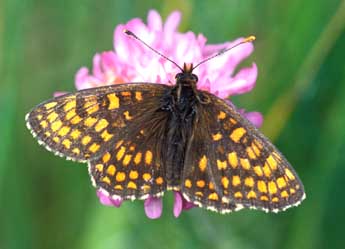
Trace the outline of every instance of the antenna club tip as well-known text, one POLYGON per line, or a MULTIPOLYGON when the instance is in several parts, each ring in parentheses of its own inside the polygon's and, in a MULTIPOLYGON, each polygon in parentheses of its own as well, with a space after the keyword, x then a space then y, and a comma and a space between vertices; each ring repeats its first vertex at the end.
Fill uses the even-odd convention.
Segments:
POLYGON ((245 42, 251 42, 256 40, 256 37, 253 35, 247 37, 242 41, 245 42))
POLYGON ((131 35, 132 33, 132 32, 126 29, 123 29, 123 33, 125 33, 127 35, 131 35))

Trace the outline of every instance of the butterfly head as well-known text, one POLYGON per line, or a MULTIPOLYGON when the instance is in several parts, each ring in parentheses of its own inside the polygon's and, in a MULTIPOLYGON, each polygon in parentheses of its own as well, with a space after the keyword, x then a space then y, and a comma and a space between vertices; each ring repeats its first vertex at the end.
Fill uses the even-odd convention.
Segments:
POLYGON ((193 74, 192 72, 194 68, 193 69, 193 64, 189 63, 184 63, 182 72, 178 73, 175 77, 177 84, 187 85, 191 86, 190 85, 194 86, 197 84, 198 80, 198 79, 197 75, 193 74))

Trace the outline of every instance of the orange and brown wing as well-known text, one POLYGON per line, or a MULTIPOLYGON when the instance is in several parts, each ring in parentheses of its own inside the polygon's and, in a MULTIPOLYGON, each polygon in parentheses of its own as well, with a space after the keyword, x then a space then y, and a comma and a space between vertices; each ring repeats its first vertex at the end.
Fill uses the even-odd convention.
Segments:
POLYGON ((266 137, 247 120, 240 115, 235 109, 222 100, 208 93, 203 93, 209 96, 211 103, 197 106, 197 116, 193 132, 193 138, 187 151, 181 187, 182 192, 187 199, 200 206, 223 213, 244 208, 251 208, 277 212, 293 205, 297 205, 304 199, 305 195, 302 183, 289 163, 284 157, 266 137))
POLYGON ((26 117, 27 126, 33 134, 44 147, 58 155, 63 156, 76 161, 86 161, 100 156, 111 148, 113 148, 123 135, 132 132, 130 127, 133 122, 137 122, 136 114, 143 112, 159 107, 159 101, 161 97, 170 87, 158 84, 140 83, 115 85, 83 90, 72 94, 67 94, 44 102, 33 109, 26 117))

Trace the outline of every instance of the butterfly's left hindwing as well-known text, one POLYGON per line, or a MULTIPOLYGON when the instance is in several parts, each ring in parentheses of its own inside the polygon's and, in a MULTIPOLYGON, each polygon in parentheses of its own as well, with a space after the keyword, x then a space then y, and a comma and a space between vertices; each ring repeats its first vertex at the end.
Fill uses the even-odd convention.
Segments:
POLYGON ((296 173, 281 153, 251 123, 240 115, 235 109, 224 101, 211 94, 204 92, 210 99, 210 104, 197 104, 194 126, 191 139, 187 149, 181 186, 183 195, 190 201, 200 206, 223 213, 246 208, 253 208, 268 211, 279 211, 300 203, 305 196, 303 186, 296 173))

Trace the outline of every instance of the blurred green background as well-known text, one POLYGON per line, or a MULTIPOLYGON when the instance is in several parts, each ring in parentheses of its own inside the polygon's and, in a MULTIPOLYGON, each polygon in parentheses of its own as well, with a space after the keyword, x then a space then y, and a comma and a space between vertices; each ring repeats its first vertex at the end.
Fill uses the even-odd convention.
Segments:
POLYGON ((118 1, 112 0, 90 1, 1 0, 0 5, 0 168, 0 249, 31 248, 39 249, 52 248, 192 248, 266 248, 344 248, 345 200, 344 190, 345 180, 345 1, 333 0, 325 1, 305 0, 277 1, 273 0, 189 1, 118 1), (256 87, 251 93, 233 98, 236 104, 249 110, 258 110, 264 114, 265 120, 262 130, 271 138, 294 166, 304 183, 308 198, 300 206, 278 214, 267 214, 257 211, 246 210, 227 215, 221 215, 198 209, 185 212, 176 220, 172 215, 172 193, 165 195, 163 216, 157 220, 150 220, 145 216, 142 201, 127 202, 119 209, 106 207, 99 204, 89 180, 86 165, 69 162, 55 156, 36 143, 25 126, 24 116, 33 106, 50 97, 57 90, 74 91, 74 73, 83 65, 91 66, 93 55, 97 52, 112 49, 113 31, 117 24, 126 22, 133 17, 140 17, 146 21, 147 11, 152 8, 157 9, 164 18, 174 9, 182 10, 183 16, 180 31, 191 30, 205 35, 212 44, 251 34, 257 35, 254 54, 244 63, 257 62, 259 73, 256 87))

